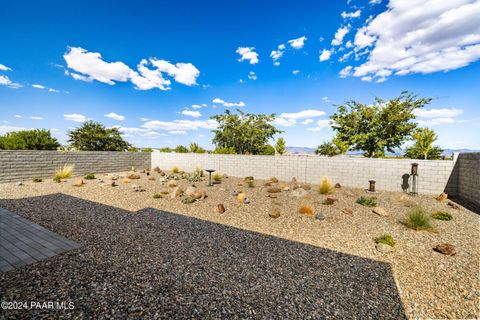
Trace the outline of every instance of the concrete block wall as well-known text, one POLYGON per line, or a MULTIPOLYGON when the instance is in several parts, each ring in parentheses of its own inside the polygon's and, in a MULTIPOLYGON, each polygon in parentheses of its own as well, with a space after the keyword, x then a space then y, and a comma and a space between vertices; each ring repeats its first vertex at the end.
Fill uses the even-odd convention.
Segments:
POLYGON ((87 173, 103 173, 129 170, 133 166, 140 168, 149 168, 151 165, 151 153, 116 152, 65 152, 56 151, 18 150, 6 151, 0 150, 0 182, 10 182, 31 180, 33 177, 48 178, 52 178, 56 170, 60 169, 65 165, 75 165, 74 174, 79 175, 87 173))
POLYGON ((476 207, 480 208, 480 151, 475 153, 460 153, 457 159, 458 182, 458 186, 457 195, 471 203, 476 207))
POLYGON ((266 156, 248 155, 232 155, 161 153, 152 153, 152 167, 158 166, 166 171, 177 165, 186 171, 191 171, 198 165, 205 169, 213 169, 231 176, 243 177, 251 175, 257 178, 266 179, 274 176, 281 180, 288 181, 294 177, 307 183, 318 184, 324 175, 329 176, 334 183, 338 182, 345 186, 361 188, 368 188, 368 179, 375 179, 377 190, 401 191, 409 181, 404 181, 404 176, 410 174, 412 161, 419 163, 419 173, 418 182, 419 192, 423 194, 438 194, 444 191, 454 195, 457 190, 458 174, 454 171, 455 161, 429 160, 391 159, 372 159, 357 157, 339 157, 331 158, 307 155, 266 156))

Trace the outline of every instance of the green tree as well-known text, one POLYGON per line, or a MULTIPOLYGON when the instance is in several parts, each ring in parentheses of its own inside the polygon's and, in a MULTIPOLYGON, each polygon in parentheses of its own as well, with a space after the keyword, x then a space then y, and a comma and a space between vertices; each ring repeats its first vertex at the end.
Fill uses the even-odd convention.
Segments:
POLYGON ((172 152, 172 149, 168 147, 162 147, 164 148, 160 148, 159 151, 161 152, 168 153, 172 152))
POLYGON ((139 152, 139 149, 136 147, 132 146, 127 150, 130 152, 139 152))
POLYGON ((151 152, 149 153, 153 152, 153 149, 151 148, 144 148, 143 147, 142 152, 151 152))
POLYGON ((57 139, 51 136, 51 132, 49 130, 41 129, 34 129, 32 130, 23 130, 15 132, 10 132, 0 137, 0 149, 3 150, 56 150, 60 145, 57 140, 57 139))
POLYGON ((282 137, 281 137, 276 141, 275 148, 276 152, 281 155, 283 155, 286 151, 286 143, 284 138, 282 137))
POLYGON ((106 128, 102 123, 91 121, 85 122, 79 127, 67 133, 71 146, 82 151, 122 151, 130 149, 131 145, 121 137, 121 133, 118 128, 106 128))
POLYGON ((237 109, 238 114, 231 113, 230 110, 226 110, 224 114, 217 115, 210 117, 218 122, 218 128, 212 131, 214 134, 213 142, 217 148, 234 148, 238 154, 259 154, 262 149, 275 134, 282 132, 270 123, 275 120, 275 114, 266 115, 262 114, 254 114, 246 113, 241 110, 237 109))
POLYGON ((420 159, 436 159, 440 158, 443 151, 440 147, 432 145, 437 140, 437 136, 435 132, 431 129, 427 128, 418 128, 413 132, 412 137, 414 141, 414 146, 407 148, 405 156, 409 158, 420 159))
POLYGON ((332 127, 337 133, 337 137, 342 141, 349 145, 352 150, 363 150, 366 157, 379 157, 384 155, 385 151, 394 152, 394 149, 400 147, 405 140, 411 135, 417 124, 411 121, 415 118, 413 111, 424 106, 430 102, 431 98, 420 98, 408 92, 402 92, 398 97, 386 101, 376 97, 374 105, 367 105, 353 100, 349 101, 342 105, 338 106, 337 112, 331 116, 332 123, 332 127))
POLYGON ((199 146, 197 143, 193 142, 191 143, 190 143, 189 147, 189 151, 193 153, 205 153, 206 151, 206 150, 199 146))
POLYGON ((339 149, 333 142, 328 142, 326 141, 319 145, 315 151, 315 154, 332 157, 340 154, 340 150, 339 149))
POLYGON ((177 153, 188 153, 189 151, 187 147, 186 149, 186 147, 182 145, 179 145, 173 150, 177 153))
POLYGON ((236 154, 236 150, 235 149, 230 147, 231 148, 223 147, 217 147, 213 152, 213 154, 236 154))
POLYGON ((268 144, 261 147, 257 154, 262 155, 275 155, 275 149, 272 145, 268 144))

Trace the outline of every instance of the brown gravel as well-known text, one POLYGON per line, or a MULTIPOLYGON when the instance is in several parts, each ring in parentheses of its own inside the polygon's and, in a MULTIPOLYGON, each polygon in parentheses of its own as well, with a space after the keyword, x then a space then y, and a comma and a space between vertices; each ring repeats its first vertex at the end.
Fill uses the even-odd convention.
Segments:
MULTIPOLYGON (((117 187, 104 186, 88 179, 83 187, 73 187, 74 179, 58 184, 52 181, 17 186, 13 183, 0 185, 0 206, 10 210, 82 244, 82 248, 31 266, 0 275, 3 297, 46 300, 60 297, 72 299, 77 305, 74 315, 89 316, 101 314, 119 317, 140 315, 184 318, 226 317, 251 318, 277 317, 288 318, 326 317, 345 318, 401 318, 403 313, 409 318, 480 318, 480 296, 479 271, 480 253, 479 216, 463 208, 456 210, 428 196, 409 197, 399 193, 381 192, 375 194, 379 201, 378 205, 390 214, 386 217, 377 216, 370 208, 354 203, 358 195, 371 196, 363 190, 346 188, 334 189, 338 201, 331 205, 322 205, 327 196, 319 195, 314 185, 307 197, 299 199, 289 196, 292 190, 275 193, 276 198, 269 198, 263 181, 255 181, 255 188, 249 188, 241 179, 229 177, 213 187, 206 187, 206 181, 196 182, 195 186, 206 189, 208 198, 191 204, 184 204, 168 195, 154 200, 153 194, 169 187, 158 182, 159 175, 152 172, 157 181, 148 180, 145 174, 128 184, 123 184, 120 178, 117 187), (411 205, 420 204, 430 211, 449 211, 455 218, 451 221, 434 221, 435 232, 409 230, 399 222, 411 205), (388 232, 396 239, 395 252, 383 255, 375 249, 373 238, 388 232), (322 222, 298 213, 299 205, 310 205, 327 217, 322 222), (455 245, 457 255, 445 257, 432 249, 441 242, 455 245), (250 200, 250 204, 240 203, 231 193, 243 191, 250 200), (268 215, 275 208, 280 208, 281 216, 275 220, 268 215), (132 184, 143 186, 146 192, 132 192, 132 184), (215 209, 219 203, 225 205, 226 212, 220 215, 215 209), (353 214, 342 213, 343 208, 352 208, 353 214), (159 213, 158 209, 176 214, 159 213)), ((177 184, 185 189, 192 184, 182 179, 177 184)))

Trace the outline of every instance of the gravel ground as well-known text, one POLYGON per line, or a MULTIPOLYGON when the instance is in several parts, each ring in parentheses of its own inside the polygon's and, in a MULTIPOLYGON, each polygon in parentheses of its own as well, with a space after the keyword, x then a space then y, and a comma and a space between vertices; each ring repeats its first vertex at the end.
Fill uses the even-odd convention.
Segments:
MULTIPOLYGON (((0 275, 2 298, 7 301, 74 301, 75 310, 59 314, 83 318, 92 316, 183 318, 391 318, 480 318, 480 292, 479 273, 480 251, 479 216, 463 208, 456 210, 427 196, 409 197, 399 193, 383 192, 375 194, 381 206, 391 214, 382 218, 354 202, 359 195, 369 196, 363 190, 347 188, 336 189, 334 196, 339 200, 333 205, 322 205, 325 196, 316 193, 314 185, 307 198, 295 199, 290 190, 275 194, 277 198, 268 198, 264 181, 255 181, 255 188, 247 188, 241 179, 229 177, 213 187, 205 187, 206 181, 196 182, 196 186, 207 191, 207 199, 183 205, 178 198, 153 199, 153 194, 167 188, 159 182, 157 174, 152 182, 142 173, 142 178, 116 187, 103 186, 96 181, 89 181, 82 187, 71 186, 76 178, 60 184, 49 181, 38 183, 27 182, 22 186, 0 184, 0 206, 14 212, 81 244, 81 248, 30 266, 0 275), (452 221, 434 221, 436 232, 409 230, 400 223, 409 205, 420 204, 431 211, 437 210, 448 211, 455 217, 452 221), (391 233, 397 242, 394 253, 382 254, 375 249, 373 238, 384 233, 391 233), (322 222, 296 212, 301 204, 309 204, 327 217, 322 222), (453 244, 457 250, 456 256, 445 256, 431 250, 435 245, 446 242, 453 244), (231 194, 233 190, 246 192, 251 204, 240 204, 231 194), (273 220, 267 214, 275 207, 280 208, 281 217, 273 220), (220 215, 214 209, 219 202, 225 205, 226 212, 220 215), (146 192, 132 192, 132 183, 145 187, 146 192), (346 206, 354 210, 352 215, 340 212, 346 206)), ((31 311, 25 312, 5 312, 7 317, 31 318, 33 314, 46 315, 53 311, 31 311)), ((191 184, 182 179, 178 184, 185 188, 191 184)))

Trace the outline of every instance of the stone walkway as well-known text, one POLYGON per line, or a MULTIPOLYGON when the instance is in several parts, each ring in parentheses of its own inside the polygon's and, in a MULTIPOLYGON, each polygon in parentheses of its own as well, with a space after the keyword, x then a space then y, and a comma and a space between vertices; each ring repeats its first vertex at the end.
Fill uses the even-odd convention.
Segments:
POLYGON ((0 208, 0 272, 6 272, 51 257, 68 250, 80 247, 80 245, 46 229, 5 209, 0 208))

